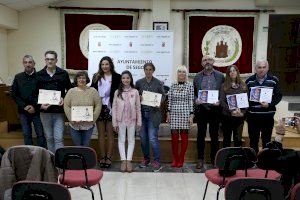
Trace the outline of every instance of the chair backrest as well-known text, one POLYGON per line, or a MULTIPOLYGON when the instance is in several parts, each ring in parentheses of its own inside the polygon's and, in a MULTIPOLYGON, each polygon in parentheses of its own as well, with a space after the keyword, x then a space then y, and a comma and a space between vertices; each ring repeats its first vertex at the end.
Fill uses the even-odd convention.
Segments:
POLYGON ((12 190, 12 200, 45 200, 43 199, 52 200, 69 200, 72 198, 68 189, 62 185, 55 183, 46 182, 34 181, 21 181, 14 184, 12 190))
POLYGON ((273 149, 265 148, 258 152, 257 157, 257 161, 256 165, 261 169, 268 170, 273 170, 275 166, 279 165, 278 164, 278 159, 281 155, 282 154, 280 150, 278 149, 273 149))
POLYGON ((293 188, 291 192, 291 200, 300 200, 300 183, 299 183, 297 184, 293 187, 293 188))
POLYGON ((223 170, 230 170, 245 169, 253 167, 256 161, 256 155, 255 150, 249 147, 227 147, 219 150, 216 155, 215 162, 216 167, 223 170))
POLYGON ((55 155, 55 166, 61 169, 67 169, 78 170, 94 168, 97 162, 97 158, 96 153, 93 149, 89 147, 77 146, 65 146, 67 147, 60 148, 56 150, 55 155))
POLYGON ((228 200, 283 200, 284 198, 284 190, 280 182, 276 180, 271 179, 257 178, 252 178, 247 177, 243 178, 239 178, 233 179, 229 181, 228 182, 225 187, 225 199, 228 200))
POLYGON ((57 168, 54 165, 54 156, 51 152, 44 148, 36 146, 26 145, 17 145, 19 146, 14 146, 7 149, 2 158, 2 163, 0 169, 0 200, 6 190, 11 188, 15 182, 26 180, 32 180, 52 182, 57 182, 58 174, 57 168))

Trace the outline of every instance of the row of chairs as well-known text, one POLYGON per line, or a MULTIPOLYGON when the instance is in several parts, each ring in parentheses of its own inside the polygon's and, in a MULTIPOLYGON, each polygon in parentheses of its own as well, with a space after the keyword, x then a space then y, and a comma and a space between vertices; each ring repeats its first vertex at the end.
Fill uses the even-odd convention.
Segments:
MULTIPOLYGON (((205 199, 208 183, 210 182, 219 186, 216 199, 218 199, 220 190, 225 188, 225 195, 226 199, 234 200, 243 199, 261 199, 257 197, 243 198, 241 197, 245 195, 251 196, 256 195, 261 196, 265 199, 269 199, 280 200, 284 199, 284 193, 282 185, 279 181, 281 175, 273 169, 277 164, 277 158, 281 155, 281 151, 278 149, 271 149, 267 148, 260 151, 257 155, 253 149, 248 147, 227 147, 219 150, 216 156, 215 163, 215 169, 206 170, 205 175, 208 180, 204 191, 203 200, 205 199)), ((297 184, 293 189, 291 193, 292 200, 300 199, 300 184, 297 184)))
MULTIPOLYGON (((67 188, 77 187, 81 187, 90 191, 93 199, 94 200, 94 193, 91 187, 95 185, 98 185, 101 200, 103 200, 102 192, 100 182, 103 176, 103 171, 95 169, 97 161, 96 153, 93 149, 88 147, 68 146, 56 150, 55 155, 55 159, 54 163, 56 168, 60 169, 63 172, 58 176, 58 180, 60 184, 47 182, 37 181, 23 180, 18 182, 13 185, 11 196, 13 200, 38 199, 67 199, 65 200, 71 199, 70 194, 67 188)), ((10 152, 17 148, 21 148, 22 150, 25 148, 33 149, 37 148, 41 151, 46 151, 53 156, 53 154, 44 148, 32 146, 21 145, 9 148, 5 153, 8 156, 10 152)), ((30 152, 36 152, 34 151, 27 151, 30 152)), ((2 175, 6 175, 2 173, 2 175)))

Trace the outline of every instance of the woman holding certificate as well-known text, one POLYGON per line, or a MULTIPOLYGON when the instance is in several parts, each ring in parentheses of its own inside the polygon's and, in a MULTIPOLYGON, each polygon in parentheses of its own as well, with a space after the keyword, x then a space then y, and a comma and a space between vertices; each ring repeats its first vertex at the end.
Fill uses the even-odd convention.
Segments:
POLYGON ((98 131, 98 139, 101 157, 100 163, 100 167, 107 168, 111 167, 112 162, 111 160, 113 149, 113 145, 114 139, 112 121, 112 108, 114 93, 118 89, 120 82, 120 78, 121 78, 120 74, 116 73, 114 69, 114 65, 112 60, 109 56, 105 56, 100 60, 98 72, 93 76, 93 81, 90 87, 94 87, 97 91, 102 99, 102 109, 99 117, 96 123, 98 131), (105 136, 105 131, 107 134, 107 141, 106 143, 105 136), (107 151, 105 147, 105 146, 107 146, 107 151))
MULTIPOLYGON (((237 105, 237 94, 247 93, 247 85, 241 80, 239 70, 235 65, 232 65, 227 68, 225 80, 222 86, 220 93, 220 102, 222 109, 223 116, 222 120, 223 140, 223 147, 229 147, 231 143, 231 136, 233 133, 234 146, 242 146, 242 135, 246 109, 247 108, 239 108, 237 105)), ((246 101, 248 101, 246 95, 246 101)))
POLYGON ((100 97, 97 91, 93 88, 86 85, 90 82, 88 75, 85 71, 81 71, 76 74, 74 81, 75 87, 69 90, 65 97, 64 106, 64 110, 67 117, 70 123, 70 130, 72 138, 74 145, 79 146, 89 146, 91 137, 94 127, 94 125, 100 113, 101 107, 102 106, 100 97))
POLYGON ((113 126, 115 131, 119 133, 118 136, 118 143, 119 151, 122 163, 121 164, 121 171, 123 172, 127 171, 128 172, 132 172, 132 164, 131 162, 134 149, 135 141, 135 132, 136 128, 139 132, 142 122, 141 121, 141 107, 140 98, 138 90, 134 88, 132 74, 127 70, 122 72, 121 77, 121 82, 118 90, 115 91, 113 102, 112 113, 112 120, 113 126), (128 145, 127 155, 126 157, 125 147, 126 131, 127 129, 128 145))
POLYGON ((187 82, 187 69, 184 65, 177 68, 177 83, 172 84, 168 95, 169 101, 167 117, 167 122, 169 122, 171 130, 172 142, 173 161, 171 165, 173 167, 183 167, 184 159, 188 144, 188 131, 193 123, 194 113, 193 103, 194 97, 194 88, 192 84, 187 82), (181 151, 182 152, 178 153, 179 133, 181 137, 181 151))

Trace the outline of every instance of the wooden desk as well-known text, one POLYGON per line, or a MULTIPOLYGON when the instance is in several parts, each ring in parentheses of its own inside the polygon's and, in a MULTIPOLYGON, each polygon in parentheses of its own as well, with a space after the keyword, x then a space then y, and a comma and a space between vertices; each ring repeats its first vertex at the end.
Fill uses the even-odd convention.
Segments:
POLYGON ((15 102, 12 98, 10 94, 10 91, 11 87, 9 86, 4 85, 0 86, 0 121, 7 121, 8 123, 8 131, 14 131, 21 128, 20 119, 19 121, 19 116, 16 103, 15 102))

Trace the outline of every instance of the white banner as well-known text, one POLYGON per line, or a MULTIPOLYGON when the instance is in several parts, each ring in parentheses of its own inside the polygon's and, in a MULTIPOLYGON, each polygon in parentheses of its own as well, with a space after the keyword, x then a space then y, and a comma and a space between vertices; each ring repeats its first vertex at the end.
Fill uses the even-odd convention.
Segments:
POLYGON ((112 58, 115 66, 115 70, 119 73, 125 70, 129 70, 132 74, 135 83, 139 79, 144 77, 143 65, 147 62, 152 62, 156 68, 154 76, 169 86, 171 85, 173 81, 172 77, 173 61, 173 32, 169 31, 152 31, 130 30, 103 30, 99 31, 93 30, 89 34, 89 50, 88 73, 90 78, 92 78, 93 74, 97 72, 99 67, 99 62, 103 56, 108 56, 112 58))

